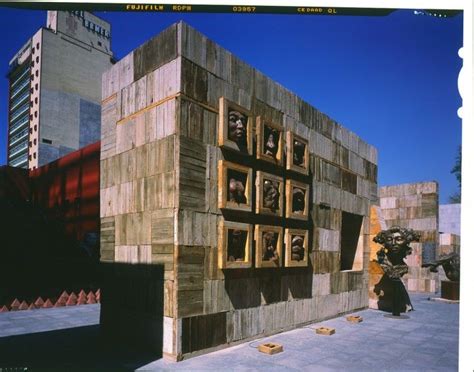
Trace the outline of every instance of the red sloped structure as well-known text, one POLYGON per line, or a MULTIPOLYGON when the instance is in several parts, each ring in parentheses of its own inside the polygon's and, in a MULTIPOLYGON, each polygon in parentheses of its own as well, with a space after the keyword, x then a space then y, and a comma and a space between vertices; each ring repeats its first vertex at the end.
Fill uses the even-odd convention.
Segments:
POLYGON ((99 141, 63 157, 53 162, 29 172, 29 179, 31 187, 31 200, 33 204, 45 208, 53 218, 61 218, 64 222, 65 229, 68 236, 74 236, 77 241, 82 241, 87 232, 98 232, 100 223, 99 212, 100 152, 100 141, 99 141))
MULTIPOLYGON (((78 292, 83 289, 87 292, 99 289, 100 219, 99 187, 100 183, 100 140, 42 167, 28 172, 6 166, 0 168, 0 218, 4 232, 0 237, 0 280, 2 287, 0 294, 0 308, 4 305, 9 306, 15 298, 20 298, 31 304, 40 296, 46 300, 54 298, 64 290, 78 292)), ((53 306, 55 301, 44 302, 43 308, 53 306)))

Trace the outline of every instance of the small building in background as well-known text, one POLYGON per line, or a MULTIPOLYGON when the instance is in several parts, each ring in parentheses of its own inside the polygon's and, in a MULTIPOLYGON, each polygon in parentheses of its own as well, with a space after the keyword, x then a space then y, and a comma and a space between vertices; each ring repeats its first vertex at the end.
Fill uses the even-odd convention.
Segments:
POLYGON ((113 54, 111 48, 111 36, 109 23, 86 11, 47 11, 47 27, 42 27, 25 43, 10 61, 8 74, 9 84, 9 100, 7 152, 7 165, 14 167, 35 169, 100 139, 100 119, 101 79, 102 73, 113 65, 113 54))

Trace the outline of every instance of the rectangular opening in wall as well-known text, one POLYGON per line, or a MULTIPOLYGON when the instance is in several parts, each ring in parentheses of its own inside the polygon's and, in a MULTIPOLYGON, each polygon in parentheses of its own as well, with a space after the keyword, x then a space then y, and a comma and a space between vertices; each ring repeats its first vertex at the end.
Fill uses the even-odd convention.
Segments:
POLYGON ((361 230, 362 228, 363 216, 346 212, 342 212, 341 242, 341 264, 340 271, 349 270, 362 270, 363 268, 362 264, 363 254, 363 235, 361 230))
POLYGON ((42 140, 43 143, 48 144, 52 144, 52 140, 44 138, 42 140))

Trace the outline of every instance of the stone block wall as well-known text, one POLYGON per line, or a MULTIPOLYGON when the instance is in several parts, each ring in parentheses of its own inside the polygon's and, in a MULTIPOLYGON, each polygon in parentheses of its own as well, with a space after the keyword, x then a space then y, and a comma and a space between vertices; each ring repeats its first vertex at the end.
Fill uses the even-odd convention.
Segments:
MULTIPOLYGON (((164 267, 163 285, 163 355, 175 360, 253 338, 259 337, 368 306, 369 206, 377 197, 377 151, 357 136, 184 23, 179 23, 170 27, 132 52, 103 75, 101 174, 101 259, 104 263, 128 265, 160 265, 164 267), (309 149, 309 175, 297 175, 276 166, 265 164, 253 155, 244 159, 223 149, 218 145, 219 101, 221 97, 242 107, 255 117, 261 116, 307 140, 309 149), (255 212, 255 199, 251 211, 242 213, 220 209, 218 203, 218 165, 220 160, 240 162, 251 168, 252 174, 260 170, 306 182, 309 186, 309 218, 303 221, 260 215, 255 212), (307 267, 256 268, 253 254, 252 267, 245 269, 218 269, 218 227, 223 220, 254 225, 261 224, 307 229, 309 233, 309 257, 307 267), (361 225, 356 227, 354 259, 351 269, 341 271, 341 225, 355 215, 360 217, 361 225)), ((121 319, 114 318, 113 301, 105 294, 105 287, 102 302, 103 321, 113 324, 121 319)), ((153 321, 149 309, 143 309, 144 316, 153 321)))

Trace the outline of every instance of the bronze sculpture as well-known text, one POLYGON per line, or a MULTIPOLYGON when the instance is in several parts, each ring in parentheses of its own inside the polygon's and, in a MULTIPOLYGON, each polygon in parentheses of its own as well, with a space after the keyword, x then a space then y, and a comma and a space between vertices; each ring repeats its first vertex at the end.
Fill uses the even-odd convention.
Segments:
POLYGON ((441 280, 441 298, 445 299, 450 300, 458 301, 460 293, 460 258, 459 254, 454 252, 446 255, 443 255, 437 260, 435 262, 423 264, 422 267, 428 267, 431 272, 437 272, 438 266, 442 266, 446 275, 449 280, 441 280))
POLYGON ((247 231, 243 230, 233 229, 228 229, 228 251, 227 260, 231 262, 238 261, 244 261, 245 257, 245 248, 247 237, 247 231))
POLYGON ((228 200, 239 204, 243 204, 247 203, 247 199, 245 193, 246 175, 235 171, 229 170, 228 193, 228 200))
POLYGON ((305 154, 306 146, 303 142, 296 140, 294 140, 293 145, 293 164, 302 167, 306 166, 305 165, 305 154))
POLYGON ((279 201, 280 197, 279 186, 277 182, 266 179, 265 178, 263 188, 263 206, 270 209, 274 212, 280 208, 279 201))
POLYGON ((459 254, 455 253, 450 254, 441 256, 438 260, 432 263, 423 264, 422 267, 429 267, 431 272, 437 272, 437 267, 442 266, 445 272, 447 278, 451 281, 458 282, 460 279, 460 259, 459 254))
POLYGON ((408 273, 408 267, 404 260, 406 256, 412 253, 412 248, 408 245, 414 241, 419 241, 420 234, 411 229, 394 226, 378 233, 372 241, 384 245, 377 253, 377 260, 387 277, 391 280, 393 293, 392 294, 392 315, 396 316, 400 316, 400 312, 404 312, 412 310, 413 308, 407 292, 401 280, 402 276, 408 273))
POLYGON ((297 187, 294 187, 292 193, 292 212, 300 213, 304 213, 305 209, 305 190, 301 188, 297 187))
POLYGON ((304 260, 305 253, 304 242, 304 236, 296 235, 295 234, 292 238, 291 243, 291 259, 294 261, 299 261, 304 260))
POLYGON ((228 114, 228 139, 236 143, 240 151, 247 152, 247 116, 235 110, 230 110, 228 114))
POLYGON ((277 233, 269 231, 263 234, 263 244, 262 261, 272 261, 276 262, 279 260, 279 256, 277 250, 278 233, 277 233))
POLYGON ((279 135, 280 131, 270 128, 272 127, 265 126, 264 129, 264 154, 267 155, 271 156, 274 158, 276 158, 278 150, 280 137, 279 135))

